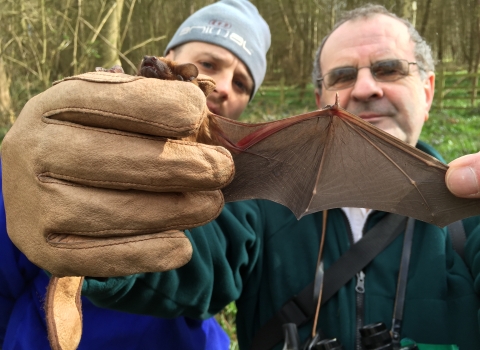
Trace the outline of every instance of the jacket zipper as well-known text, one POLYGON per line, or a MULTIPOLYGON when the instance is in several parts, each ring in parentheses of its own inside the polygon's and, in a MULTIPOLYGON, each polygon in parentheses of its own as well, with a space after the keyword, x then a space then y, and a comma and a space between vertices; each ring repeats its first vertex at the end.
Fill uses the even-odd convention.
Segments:
POLYGON ((356 350, 362 350, 361 336, 360 335, 359 329, 363 327, 364 323, 363 317, 364 313, 364 304, 365 282, 365 274, 363 270, 362 270, 356 274, 357 281, 355 289, 356 293, 356 338, 355 336, 356 342, 356 350))
MULTIPOLYGON (((355 346, 355 350, 363 350, 359 329, 364 326, 364 305, 365 283, 365 274, 363 270, 362 270, 355 275, 357 280, 355 288, 356 313, 355 346)), ((354 244, 353 234, 351 226, 347 216, 343 211, 341 211, 349 231, 349 235, 350 245, 354 244)), ((366 221, 363 230, 363 232, 367 223, 366 221)))

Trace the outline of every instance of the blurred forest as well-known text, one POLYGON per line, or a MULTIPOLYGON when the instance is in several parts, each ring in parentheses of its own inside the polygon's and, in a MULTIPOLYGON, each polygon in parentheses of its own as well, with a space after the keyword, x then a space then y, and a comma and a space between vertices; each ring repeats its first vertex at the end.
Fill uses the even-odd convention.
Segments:
MULTIPOLYGON (((120 63, 127 73, 133 73, 144 54, 161 55, 168 41, 184 19, 199 8, 214 2, 213 0, 7 0, 0 0, 0 128, 6 132, 27 100, 63 77, 94 70, 96 66, 108 67, 120 63)), ((480 57, 480 0, 381 0, 375 1, 353 0, 252 0, 268 23, 272 32, 272 43, 268 56, 268 68, 266 84, 295 85, 301 89, 309 83, 314 52, 325 34, 329 31, 340 13, 368 2, 381 4, 398 15, 410 20, 433 47, 437 62, 450 71, 462 70, 477 73, 480 57)))

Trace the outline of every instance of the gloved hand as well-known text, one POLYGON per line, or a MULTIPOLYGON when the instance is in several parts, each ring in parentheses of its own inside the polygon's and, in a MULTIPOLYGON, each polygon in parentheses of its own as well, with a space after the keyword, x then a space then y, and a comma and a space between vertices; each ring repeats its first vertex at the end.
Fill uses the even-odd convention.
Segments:
POLYGON ((201 89, 190 82, 167 81, 107 72, 95 72, 67 78, 30 100, 5 138, 2 145, 3 188, 9 235, 15 245, 34 263, 57 276, 86 276, 105 277, 166 270, 176 268, 188 262, 191 256, 191 244, 181 230, 206 224, 219 214, 223 206, 223 196, 219 190, 233 179, 234 167, 230 153, 221 147, 206 145, 181 139, 193 136, 208 112, 204 96, 215 87, 213 81, 207 77, 198 76, 201 89))

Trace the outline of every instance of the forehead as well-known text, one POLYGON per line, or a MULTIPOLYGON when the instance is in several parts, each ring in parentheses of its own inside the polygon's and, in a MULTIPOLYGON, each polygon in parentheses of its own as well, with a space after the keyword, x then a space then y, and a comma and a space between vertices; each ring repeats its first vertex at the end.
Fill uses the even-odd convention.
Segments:
POLYGON ((344 23, 334 31, 326 41, 321 53, 320 62, 322 70, 326 71, 331 68, 346 65, 366 64, 383 59, 398 58, 414 60, 414 44, 410 39, 407 26, 403 23, 396 19, 382 14, 378 14, 368 18, 361 18, 348 21, 344 23))
POLYGON ((220 46, 204 42, 194 41, 188 42, 183 44, 179 46, 179 55, 194 55, 206 53, 214 54, 220 58, 226 61, 232 61, 238 58, 232 53, 232 52, 220 46))

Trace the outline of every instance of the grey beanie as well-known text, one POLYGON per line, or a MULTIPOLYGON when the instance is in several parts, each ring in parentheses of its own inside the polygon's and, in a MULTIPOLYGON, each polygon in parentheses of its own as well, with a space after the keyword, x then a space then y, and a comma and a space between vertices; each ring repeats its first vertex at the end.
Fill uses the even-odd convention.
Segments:
POLYGON ((248 68, 255 84, 251 99, 262 83, 266 72, 266 54, 270 46, 271 37, 268 25, 258 12, 257 8, 247 0, 222 0, 200 9, 185 20, 176 32, 167 46, 164 55, 171 49, 188 42, 197 41, 204 42, 220 46, 228 50, 238 57, 248 68))

